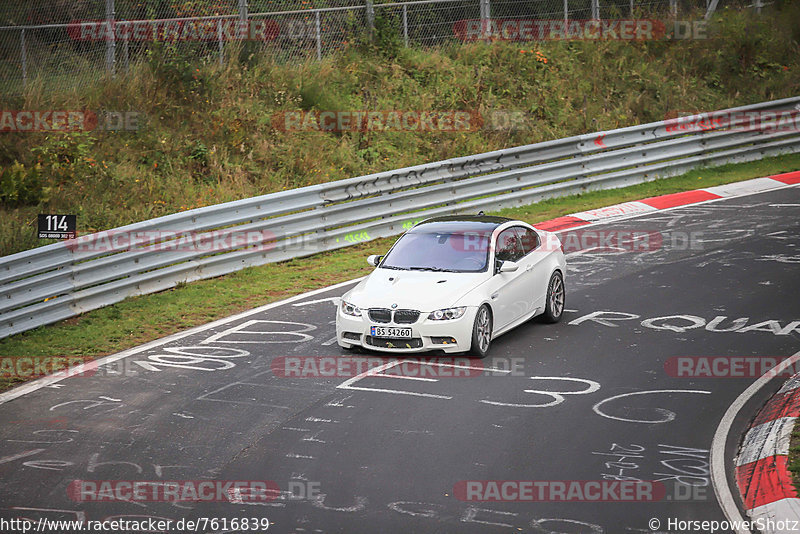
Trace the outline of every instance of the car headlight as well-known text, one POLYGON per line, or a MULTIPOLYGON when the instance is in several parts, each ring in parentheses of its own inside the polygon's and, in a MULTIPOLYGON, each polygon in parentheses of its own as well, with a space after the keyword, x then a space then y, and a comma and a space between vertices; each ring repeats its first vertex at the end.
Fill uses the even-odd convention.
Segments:
POLYGON ((429 314, 428 319, 433 320, 448 320, 457 319, 463 316, 466 310, 466 307, 456 307, 452 308, 441 309, 434 311, 429 314))
POLYGON ((341 311, 346 315, 361 317, 361 312, 360 308, 343 300, 341 302, 341 311))

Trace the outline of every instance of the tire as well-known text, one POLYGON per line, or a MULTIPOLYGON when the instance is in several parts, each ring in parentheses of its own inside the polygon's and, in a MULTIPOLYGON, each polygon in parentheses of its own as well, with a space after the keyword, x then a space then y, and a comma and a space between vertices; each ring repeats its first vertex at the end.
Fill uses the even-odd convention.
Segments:
POLYGON ((472 336, 470 353, 474 356, 480 358, 484 358, 488 353, 491 342, 492 324, 492 316, 491 311, 488 305, 484 304, 477 311, 472 331, 472 336))
POLYGON ((563 315, 565 300, 565 287, 563 277, 560 271, 555 271, 551 276, 548 285, 545 306, 545 310, 542 316, 543 320, 548 323, 556 323, 560 321, 563 315))

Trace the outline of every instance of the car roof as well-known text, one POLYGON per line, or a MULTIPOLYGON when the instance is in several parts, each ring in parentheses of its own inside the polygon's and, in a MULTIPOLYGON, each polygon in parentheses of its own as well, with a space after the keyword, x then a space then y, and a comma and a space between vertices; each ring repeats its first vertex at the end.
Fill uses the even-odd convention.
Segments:
POLYGON ((430 218, 417 223, 409 232, 414 233, 429 233, 476 232, 490 232, 502 225, 515 220, 503 217, 482 215, 452 215, 450 216, 442 216, 430 218))

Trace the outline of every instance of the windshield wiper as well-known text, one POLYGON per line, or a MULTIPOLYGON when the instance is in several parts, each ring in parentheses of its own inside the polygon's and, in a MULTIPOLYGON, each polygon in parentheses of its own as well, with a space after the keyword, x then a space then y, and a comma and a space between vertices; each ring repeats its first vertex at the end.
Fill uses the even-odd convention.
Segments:
POLYGON ((456 271, 451 269, 447 269, 435 267, 409 267, 408 270, 424 271, 441 272, 458 272, 456 271))

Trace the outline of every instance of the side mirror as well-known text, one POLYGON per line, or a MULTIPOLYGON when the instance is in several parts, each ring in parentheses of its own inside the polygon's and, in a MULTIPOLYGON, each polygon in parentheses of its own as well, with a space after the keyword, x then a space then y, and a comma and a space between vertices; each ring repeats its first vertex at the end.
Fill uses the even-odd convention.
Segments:
POLYGON ((369 255, 367 259, 368 264, 372 266, 377 266, 380 262, 381 261, 383 256, 379 255, 369 255))
POLYGON ((512 272, 517 271, 519 267, 517 263, 512 261, 503 261, 500 267, 499 271, 502 272, 512 272))

